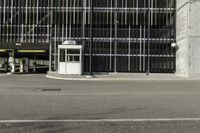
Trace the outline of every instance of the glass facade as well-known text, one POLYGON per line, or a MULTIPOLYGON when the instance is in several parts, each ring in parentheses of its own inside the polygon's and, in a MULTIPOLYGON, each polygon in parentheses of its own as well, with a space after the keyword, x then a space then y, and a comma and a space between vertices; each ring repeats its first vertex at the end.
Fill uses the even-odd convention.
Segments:
POLYGON ((84 72, 146 72, 157 73, 161 72, 171 73, 175 72, 175 48, 170 45, 176 41, 175 31, 176 11, 176 0, 0 0, 0 45, 7 49, 7 45, 12 48, 17 43, 24 43, 29 44, 33 47, 37 47, 37 44, 49 44, 50 61, 55 71, 57 68, 57 49, 58 45, 67 40, 72 40, 84 46, 83 57, 84 72))

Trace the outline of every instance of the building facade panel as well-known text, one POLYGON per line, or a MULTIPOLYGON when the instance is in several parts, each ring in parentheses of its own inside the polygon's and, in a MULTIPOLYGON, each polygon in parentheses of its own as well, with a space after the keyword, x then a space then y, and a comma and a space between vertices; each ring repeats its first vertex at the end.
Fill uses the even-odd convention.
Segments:
POLYGON ((174 43, 176 37, 175 32, 175 24, 176 0, 90 0, 0 0, 0 47, 7 48, 5 44, 16 45, 16 43, 28 44, 32 43, 32 47, 36 47, 45 44, 49 44, 50 57, 50 61, 53 65, 53 69, 57 70, 57 46, 67 40, 73 40, 84 47, 83 61, 84 68, 84 72, 166 72, 175 72, 175 48, 171 47, 171 43, 174 43))

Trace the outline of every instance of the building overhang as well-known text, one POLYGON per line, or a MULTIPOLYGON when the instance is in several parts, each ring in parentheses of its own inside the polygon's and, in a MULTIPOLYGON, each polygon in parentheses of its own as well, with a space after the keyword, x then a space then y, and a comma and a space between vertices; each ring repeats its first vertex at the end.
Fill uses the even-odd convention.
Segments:
POLYGON ((49 43, 0 43, 0 48, 2 52, 6 50, 39 50, 43 51, 41 50, 49 51, 49 43))

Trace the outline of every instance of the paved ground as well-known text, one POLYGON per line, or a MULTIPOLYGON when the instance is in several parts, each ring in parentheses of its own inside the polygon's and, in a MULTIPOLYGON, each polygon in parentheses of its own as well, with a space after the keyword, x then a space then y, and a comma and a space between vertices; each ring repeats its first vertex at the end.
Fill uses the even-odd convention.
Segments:
POLYGON ((105 132, 122 133, 126 132, 145 133, 200 133, 200 81, 140 81, 64 81, 49 79, 45 78, 45 75, 10 75, 8 76, 0 76, 0 133, 19 132, 48 132, 56 133, 54 132, 79 133, 100 133, 105 132))
POLYGON ((174 74, 165 74, 151 73, 148 77, 146 73, 112 73, 106 74, 106 73, 102 75, 100 74, 99 76, 98 74, 93 76, 77 75, 61 75, 56 72, 48 72, 47 76, 46 77, 51 79, 68 80, 73 81, 71 80, 80 81, 106 81, 126 81, 167 81, 165 80, 172 81, 177 81, 177 80, 181 81, 188 80, 192 80, 192 81, 196 80, 200 81, 200 76, 190 77, 184 77, 178 76, 174 74))

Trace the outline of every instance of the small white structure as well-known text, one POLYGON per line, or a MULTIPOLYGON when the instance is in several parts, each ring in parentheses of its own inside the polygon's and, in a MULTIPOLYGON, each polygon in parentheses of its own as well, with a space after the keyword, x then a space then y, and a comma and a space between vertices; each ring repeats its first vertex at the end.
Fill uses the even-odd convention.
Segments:
POLYGON ((11 69, 11 73, 15 73, 15 58, 11 56, 10 56, 8 60, 9 61, 9 65, 11 69))
POLYGON ((176 43, 172 43, 171 46, 172 47, 176 47, 178 45, 176 43))
POLYGON ((82 73, 82 45, 76 45, 76 42, 72 41, 67 41, 60 45, 58 47, 58 73, 60 74, 77 75, 81 75, 82 73))

